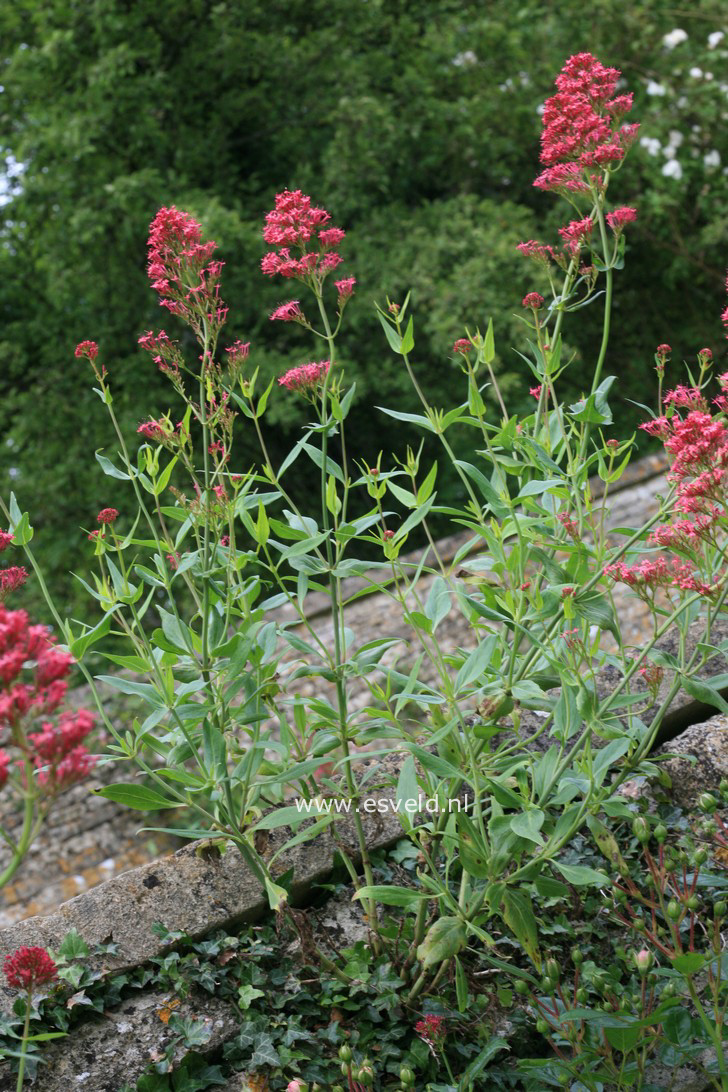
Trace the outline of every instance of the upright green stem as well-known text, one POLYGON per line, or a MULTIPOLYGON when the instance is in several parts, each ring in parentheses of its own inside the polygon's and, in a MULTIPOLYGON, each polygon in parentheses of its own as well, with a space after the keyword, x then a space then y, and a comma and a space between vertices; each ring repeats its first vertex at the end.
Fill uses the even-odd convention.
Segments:
POLYGON ((32 990, 28 989, 26 996, 26 1007, 21 1047, 18 1074, 16 1088, 16 1092, 22 1092, 24 1080, 25 1068, 27 1045, 29 1034, 30 1017, 32 1008, 32 990))
MULTIPOLYGON (((333 572, 334 549, 329 532, 330 526, 326 500, 328 449, 328 422, 327 403, 328 387, 335 363, 335 338, 329 323, 321 292, 317 289, 315 293, 329 348, 329 368, 323 385, 321 408, 322 436, 321 498, 323 527, 327 534, 325 545, 329 568, 328 579, 332 613, 335 653, 335 673, 340 740, 343 751, 345 778, 349 795, 355 805, 354 820, 365 879, 367 886, 373 886, 373 872, 363 825, 358 809, 358 785, 353 771, 348 733, 348 720, 346 687, 343 676, 343 649, 341 627, 340 582, 333 572)), ((369 922, 375 933, 374 947, 378 951, 379 941, 376 934, 378 917, 376 901, 370 898, 367 902, 369 922)))

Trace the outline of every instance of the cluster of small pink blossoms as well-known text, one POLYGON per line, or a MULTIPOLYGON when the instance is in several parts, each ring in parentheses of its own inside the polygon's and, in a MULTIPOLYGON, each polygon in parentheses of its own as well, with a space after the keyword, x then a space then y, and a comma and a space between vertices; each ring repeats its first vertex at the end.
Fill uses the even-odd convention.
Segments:
POLYGON ((700 579, 689 564, 660 556, 654 559, 646 559, 631 565, 621 561, 605 567, 604 574, 633 588, 641 598, 649 599, 658 587, 678 589, 689 592, 696 592, 705 596, 711 596, 718 590, 715 584, 711 585, 700 579))
POLYGON ((415 1031, 432 1050, 439 1051, 443 1048, 447 1032, 444 1018, 433 1014, 427 1014, 423 1019, 416 1023, 415 1027, 415 1031))
POLYGON ((171 206, 160 208, 150 226, 148 241, 148 272, 153 289, 158 293, 161 305, 173 313, 189 319, 204 317, 214 332, 226 321, 227 309, 219 298, 219 281, 224 262, 212 258, 218 245, 213 241, 203 242, 201 226, 192 216, 171 206))
MULTIPOLYGON (((660 439, 672 460, 667 478, 677 485, 674 511, 680 516, 657 528, 649 537, 648 544, 688 558, 694 567, 706 569, 704 546, 716 546, 718 531, 728 516, 728 426, 724 417, 712 413, 703 389, 679 385, 664 395, 664 404, 669 407, 668 413, 639 426, 647 433, 660 439)), ((726 572, 697 574, 686 561, 659 557, 632 565, 621 562, 605 568, 605 574, 630 585, 646 597, 655 587, 676 588, 713 597, 726 581, 726 572)), ((728 372, 718 377, 721 394, 711 400, 723 414, 728 408, 728 372)), ((660 375, 672 349, 666 343, 657 347, 656 359, 660 375)), ((702 349, 697 355, 704 371, 711 365, 712 351, 702 349)))
POLYGON ((290 391, 303 394, 308 397, 314 397, 322 386, 330 369, 330 361, 326 360, 318 362, 311 362, 291 369, 278 379, 278 384, 290 391))
POLYGON ((85 778, 96 762, 83 743, 94 727, 94 717, 85 709, 61 712, 57 722, 42 719, 40 732, 27 732, 24 727, 25 718, 46 717, 58 711, 66 696, 68 676, 74 661, 70 656, 59 649, 43 625, 31 625, 25 611, 10 611, 0 604, 0 741, 3 745, 0 755, 0 787, 6 784, 12 759, 4 747, 11 744, 18 749, 22 757, 18 764, 22 769, 24 760, 30 760, 37 773, 38 782, 49 792, 54 793, 85 778))
POLYGON ((637 210, 632 207, 626 206, 622 206, 607 214, 606 219, 608 224, 615 234, 619 234, 627 224, 636 221, 637 217, 637 210))
POLYGON ((542 117, 541 162, 546 168, 533 183, 540 189, 567 192, 588 192, 591 182, 597 181, 590 171, 610 167, 622 161, 637 135, 638 125, 622 125, 621 121, 632 108, 633 94, 615 95, 620 73, 618 69, 605 67, 591 53, 580 53, 569 58, 556 80, 557 93, 546 101, 542 117))
POLYGON ((143 350, 150 353, 154 362, 161 371, 174 376, 178 375, 183 362, 183 358, 176 342, 172 341, 163 329, 156 334, 152 331, 148 331, 138 339, 138 343, 143 350))
MULTIPOLYGON (((0 605, 8 594, 25 584, 28 576, 26 569, 18 566, 10 566, 7 568, 0 570, 0 605)), ((0 553, 11 547, 14 537, 12 533, 0 529, 0 553)))
POLYGON ((321 279, 340 265, 343 260, 337 249, 345 237, 343 230, 330 224, 331 218, 327 210, 311 205, 311 198, 299 190, 291 191, 286 190, 276 195, 274 209, 267 213, 263 233, 264 241, 275 248, 264 255, 261 265, 264 274, 306 280, 316 277, 321 279))
POLYGON ((34 987, 46 985, 56 980, 58 976, 58 969, 54 961, 46 950, 36 946, 31 947, 23 946, 4 959, 3 970, 7 982, 10 988, 25 991, 32 991, 34 987))

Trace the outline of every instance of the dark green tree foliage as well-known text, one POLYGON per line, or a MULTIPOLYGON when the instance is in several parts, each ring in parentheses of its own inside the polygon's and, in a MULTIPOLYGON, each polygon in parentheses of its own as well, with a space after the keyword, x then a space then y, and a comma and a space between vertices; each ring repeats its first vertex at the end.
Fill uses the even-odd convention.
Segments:
MULTIPOLYGON (((88 459, 93 448, 115 448, 85 369, 72 356, 79 339, 95 338, 113 378, 117 408, 129 432, 147 415, 174 408, 174 396, 135 341, 152 326, 179 335, 174 318, 159 310, 144 273, 147 226, 160 204, 177 204, 200 218, 225 258, 224 295, 231 308, 230 334, 253 341, 252 361, 268 376, 311 357, 311 343, 300 330, 269 323, 267 315, 292 286, 260 275, 262 218, 280 188, 303 188, 347 229, 345 271, 358 277, 357 294, 348 311, 347 364, 362 396, 352 420, 353 443, 367 460, 413 439, 398 429, 390 441, 373 405, 394 401, 407 410, 410 393, 387 354, 371 301, 414 293, 418 371, 437 405, 450 402, 457 372, 450 350, 454 338, 494 317, 501 354, 499 366, 515 407, 528 407, 528 373, 508 345, 523 346, 523 329, 515 317, 523 293, 542 286, 513 247, 523 237, 550 238, 566 218, 566 207, 534 189, 540 124, 538 110, 566 56, 585 49, 621 69, 636 98, 633 115, 653 144, 636 148, 615 184, 621 201, 639 206, 626 275, 620 279, 615 316, 618 332, 608 370, 619 373, 624 433, 638 420, 629 398, 645 399, 655 343, 668 340, 681 358, 706 345, 722 355, 720 322, 728 229, 725 115, 728 37, 720 41, 721 0, 699 0, 678 13, 667 0, 509 3, 421 0, 248 0, 244 3, 134 0, 18 0, 1 8, 0 141, 10 172, 0 252, 2 492, 12 484, 34 516, 39 551, 62 601, 72 605, 76 592, 67 574, 86 547, 80 527, 92 528, 99 507, 124 500, 88 459), (663 173, 671 154, 679 163, 681 178, 663 173), (688 38, 663 40, 678 27, 688 38)), ((303 419, 298 405, 282 393, 276 400, 272 446, 280 456, 303 419)), ((578 332, 566 333, 575 356, 569 381, 579 393, 581 367, 593 352, 598 323, 587 312, 578 332)), ((253 458, 253 444, 234 453, 242 461, 253 458)))

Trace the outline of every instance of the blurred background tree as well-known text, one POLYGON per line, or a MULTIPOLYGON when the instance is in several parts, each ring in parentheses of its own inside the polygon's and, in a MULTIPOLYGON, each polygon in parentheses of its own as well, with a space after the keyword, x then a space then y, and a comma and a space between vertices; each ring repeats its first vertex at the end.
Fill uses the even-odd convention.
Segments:
MULTIPOLYGON (((639 221, 630 230, 627 268, 617 281, 616 320, 608 371, 617 374, 617 435, 629 435, 640 415, 629 399, 648 400, 656 343, 672 343, 676 362, 710 345, 720 365, 725 355, 720 326, 728 236, 727 37, 722 0, 696 0, 680 9, 666 0, 579 0, 506 2, 453 0, 168 0, 163 6, 151 0, 17 0, 1 9, 0 138, 6 167, 1 247, 0 489, 14 488, 36 524, 37 548, 59 600, 72 612, 81 600, 71 577, 99 507, 126 501, 90 458, 93 449, 115 447, 86 370, 72 355, 79 339, 96 339, 112 376, 117 407, 129 433, 146 417, 174 407, 174 394, 135 343, 143 330, 163 326, 179 335, 174 318, 159 310, 144 273, 147 226, 160 204, 175 204, 197 215, 225 258, 224 295, 231 307, 229 335, 253 341, 251 360, 267 377, 312 356, 304 331, 268 322, 268 314, 291 286, 260 275, 262 218, 281 188, 302 188, 347 230, 345 273, 357 276, 357 293, 347 312, 342 354, 360 395, 350 422, 352 448, 370 462, 417 440, 402 429, 388 430, 375 404, 412 408, 410 390, 375 318, 372 300, 400 299, 413 288, 417 371, 434 404, 454 403, 461 377, 451 349, 454 338, 495 318, 500 370, 514 410, 527 410, 530 375, 512 348, 523 347, 524 329, 516 317, 523 293, 541 286, 514 245, 524 238, 553 239, 567 207, 532 187, 538 164, 539 109, 566 57, 584 49, 622 70, 643 128, 626 170, 613 181, 615 200, 639 207, 639 221)), ((578 395, 598 343, 598 306, 566 333, 574 358, 566 381, 578 395)), ((270 444, 280 456, 305 419, 300 404, 278 396, 269 422, 270 444)), ((241 428, 236 460, 245 464, 255 455, 241 428)), ((25 601, 38 607, 29 584, 25 601)))

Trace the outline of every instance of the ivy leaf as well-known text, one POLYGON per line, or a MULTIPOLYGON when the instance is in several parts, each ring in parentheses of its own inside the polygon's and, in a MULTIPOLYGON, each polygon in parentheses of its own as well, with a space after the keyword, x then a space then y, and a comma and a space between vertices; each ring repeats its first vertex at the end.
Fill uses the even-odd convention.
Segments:
POLYGON ((256 1039, 254 1052, 250 1064, 253 1069, 268 1069, 280 1066, 281 1062, 280 1058, 276 1051, 271 1038, 267 1035, 263 1035, 256 1039))

